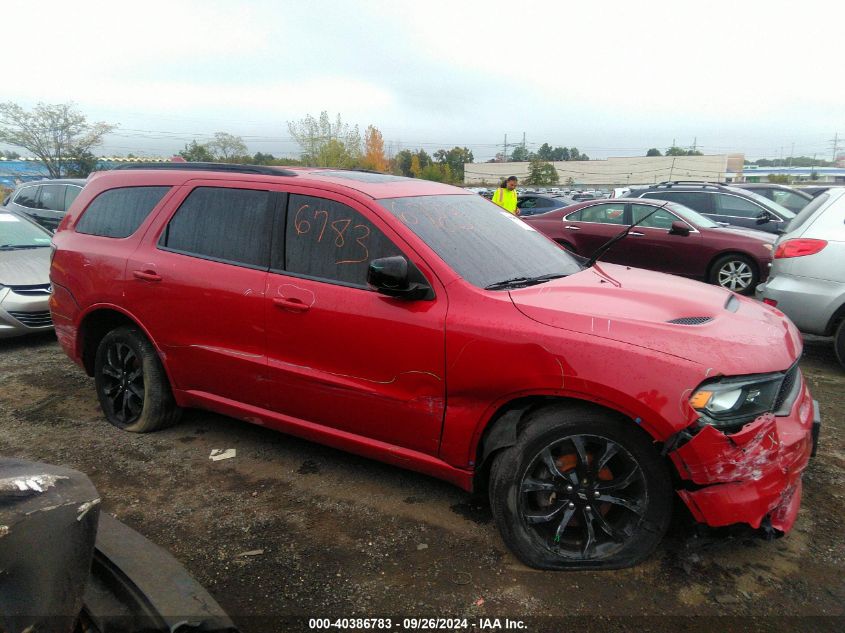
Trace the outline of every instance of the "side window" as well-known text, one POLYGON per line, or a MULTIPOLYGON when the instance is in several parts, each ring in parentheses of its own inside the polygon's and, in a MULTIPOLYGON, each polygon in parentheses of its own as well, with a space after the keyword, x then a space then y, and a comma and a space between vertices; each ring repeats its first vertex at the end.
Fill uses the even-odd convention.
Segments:
POLYGON ((565 219, 566 221, 575 222, 582 221, 582 210, 579 210, 566 216, 565 219))
POLYGON ((625 203, 610 203, 608 204, 600 204, 587 207, 581 209, 581 221, 607 224, 624 225, 624 211, 625 203))
POLYGON ((169 187, 131 187, 107 190, 96 197, 89 205, 74 229, 80 233, 113 238, 124 238, 134 233, 169 189, 169 187))
POLYGON ((719 214, 730 216, 746 218, 754 218, 764 212, 764 209, 753 202, 744 198, 738 196, 727 194, 717 194, 716 197, 717 210, 719 214))
POLYGON ((159 241, 161 248, 207 259, 262 268, 268 267, 273 218, 273 198, 269 191, 215 187, 198 187, 188 195, 170 221, 159 241))
POLYGON ((688 192, 676 191, 660 191, 658 192, 649 192, 644 197, 673 201, 701 213, 712 213, 714 212, 709 203, 710 192, 696 192, 692 191, 688 192))
POLYGON ((39 201, 39 208, 64 212, 66 210, 65 203, 65 185, 42 185, 39 201))
POLYGON ((65 200, 65 210, 69 210, 72 204, 78 196, 82 189, 81 187, 73 185, 69 185, 66 187, 65 200))
POLYGON ((518 207, 521 209, 534 209, 537 205, 537 199, 532 197, 523 197, 518 199, 518 207))
POLYGON ((369 264, 372 259, 401 255, 401 251, 376 227, 358 212, 344 204, 322 198, 291 194, 288 207, 283 267, 279 251, 274 251, 272 268, 292 273, 367 288, 366 277, 369 264))
POLYGON ((19 205, 30 208, 37 208, 37 200, 38 186, 31 186, 21 189, 17 194, 13 202, 19 205))
POLYGON ((809 201, 795 193, 788 191, 776 190, 772 190, 772 199, 779 204, 796 213, 797 213, 807 205, 809 201))
POLYGON ((649 228, 665 229, 667 230, 671 229, 672 223, 680 219, 666 209, 661 209, 657 211, 643 221, 639 220, 655 210, 655 206, 636 204, 632 204, 633 222, 639 222, 638 226, 649 228))

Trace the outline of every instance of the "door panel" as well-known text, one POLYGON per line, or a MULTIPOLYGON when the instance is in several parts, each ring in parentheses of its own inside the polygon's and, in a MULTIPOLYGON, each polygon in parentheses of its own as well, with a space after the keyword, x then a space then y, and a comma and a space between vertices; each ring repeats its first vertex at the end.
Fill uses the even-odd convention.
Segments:
POLYGON ((320 191, 319 196, 291 195, 286 224, 286 266, 291 272, 276 270, 269 273, 266 297, 271 408, 283 414, 434 455, 439 445, 445 402, 445 357, 444 353, 446 293, 423 263, 397 248, 385 233, 393 233, 366 207, 342 196, 320 191), (434 301, 404 301, 383 296, 365 287, 363 276, 370 259, 401 253, 417 265, 435 289, 434 301), (311 274, 296 272, 305 267, 311 274))
MULTIPOLYGON (((628 265, 652 270, 692 277, 702 277, 703 273, 697 263, 701 241, 701 234, 697 231, 685 236, 670 234, 669 230, 673 221, 683 221, 666 209, 661 209, 643 221, 623 241, 628 265)), ((631 204, 632 222, 637 221, 655 210, 655 206, 647 205, 631 204)))

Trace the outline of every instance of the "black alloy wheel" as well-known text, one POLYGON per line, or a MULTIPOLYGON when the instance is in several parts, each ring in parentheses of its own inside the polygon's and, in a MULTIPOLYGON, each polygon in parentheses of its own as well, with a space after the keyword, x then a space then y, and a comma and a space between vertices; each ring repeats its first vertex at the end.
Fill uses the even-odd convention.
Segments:
POLYGON ((148 339, 136 328, 125 326, 110 331, 100 342, 95 357, 95 385, 102 410, 110 423, 117 427, 130 432, 149 432, 174 424, 181 415, 181 409, 176 405, 167 376, 155 349, 148 339))
POLYGON ((651 437, 630 419, 612 411, 586 403, 563 402, 532 410, 521 423, 515 444, 497 452, 491 465, 489 492, 491 509, 504 542, 523 563, 541 569, 615 569, 633 565, 643 560, 655 549, 669 525, 674 496, 671 476, 651 437))
POLYGON ((644 475, 638 463, 622 446, 610 439, 596 435, 572 435, 554 441, 540 450, 529 464, 520 481, 519 511, 527 529, 538 543, 556 555, 574 561, 601 560, 622 549, 632 537, 648 506, 648 498, 644 475))
POLYGON ((107 415, 113 416, 121 426, 128 426, 137 420, 143 409, 145 394, 142 362, 131 347, 125 343, 118 340, 113 340, 105 347, 105 361, 101 367, 102 379, 102 392, 108 407, 107 415))

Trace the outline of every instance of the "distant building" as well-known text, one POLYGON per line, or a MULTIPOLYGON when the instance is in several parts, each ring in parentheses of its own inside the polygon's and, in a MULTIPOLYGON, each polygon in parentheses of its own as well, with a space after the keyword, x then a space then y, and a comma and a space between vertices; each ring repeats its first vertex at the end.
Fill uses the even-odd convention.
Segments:
POLYGON ((769 182, 769 175, 775 175, 780 176, 785 175, 789 177, 790 182, 815 183, 823 184, 830 183, 845 183, 845 167, 761 167, 754 165, 744 165, 741 172, 730 172, 727 176, 738 182, 749 182, 764 183, 769 182))
MULTIPOLYGON (((605 160, 575 161, 551 161, 558 174, 560 185, 581 188, 604 188, 651 184, 672 180, 724 182, 743 164, 743 154, 698 156, 624 157, 612 157, 605 160)), ((494 185, 512 174, 523 180, 529 176, 529 162, 505 162, 501 163, 469 163, 464 165, 465 185, 494 185)))

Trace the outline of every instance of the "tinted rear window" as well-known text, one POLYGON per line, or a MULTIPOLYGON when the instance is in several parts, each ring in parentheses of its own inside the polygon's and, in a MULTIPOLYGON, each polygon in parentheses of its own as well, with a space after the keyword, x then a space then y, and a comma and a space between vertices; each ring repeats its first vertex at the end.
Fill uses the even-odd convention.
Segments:
POLYGON ((129 187, 109 190, 99 195, 88 207, 76 226, 76 232, 112 238, 125 238, 134 233, 171 187, 129 187))
POLYGON ((174 215, 161 238, 159 244, 166 249, 213 260, 262 268, 269 267, 269 253, 273 219, 270 192, 259 190, 200 187, 192 191, 174 215))
POLYGON ((831 196, 827 193, 823 193, 814 199, 801 210, 797 216, 790 221, 786 228, 786 232, 792 232, 796 230, 801 226, 814 214, 816 210, 828 201, 831 196))

